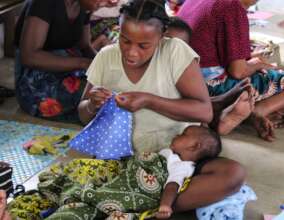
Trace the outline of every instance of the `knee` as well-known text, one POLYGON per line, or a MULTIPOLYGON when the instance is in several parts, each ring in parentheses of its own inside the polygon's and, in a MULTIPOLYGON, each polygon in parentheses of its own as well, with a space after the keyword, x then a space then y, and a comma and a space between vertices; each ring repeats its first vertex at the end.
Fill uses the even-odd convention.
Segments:
POLYGON ((235 161, 228 161, 226 166, 224 167, 223 174, 224 181, 226 194, 231 194, 237 192, 243 184, 245 180, 246 176, 246 172, 243 166, 237 162, 235 161))

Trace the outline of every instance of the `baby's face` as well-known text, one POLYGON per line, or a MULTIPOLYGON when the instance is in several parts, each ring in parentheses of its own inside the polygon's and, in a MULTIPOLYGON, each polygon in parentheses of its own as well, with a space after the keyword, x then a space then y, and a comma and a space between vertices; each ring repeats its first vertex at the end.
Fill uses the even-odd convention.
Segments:
POLYGON ((195 161, 195 154, 193 153, 197 145, 198 147, 199 143, 199 139, 198 136, 193 135, 189 134, 190 135, 184 134, 180 134, 182 135, 178 135, 173 139, 170 147, 174 153, 175 153, 184 161, 195 161))

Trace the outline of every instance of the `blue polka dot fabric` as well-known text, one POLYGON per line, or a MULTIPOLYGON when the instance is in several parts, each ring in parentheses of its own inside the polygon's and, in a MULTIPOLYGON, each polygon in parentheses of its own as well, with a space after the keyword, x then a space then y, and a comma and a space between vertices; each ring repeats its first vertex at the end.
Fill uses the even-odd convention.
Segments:
POLYGON ((121 158, 133 155, 132 140, 132 113, 128 112, 128 111, 117 106, 115 99, 113 95, 101 108, 94 119, 75 137, 69 142, 71 148, 83 153, 85 153, 94 156, 98 159, 113 159, 117 160, 121 158))

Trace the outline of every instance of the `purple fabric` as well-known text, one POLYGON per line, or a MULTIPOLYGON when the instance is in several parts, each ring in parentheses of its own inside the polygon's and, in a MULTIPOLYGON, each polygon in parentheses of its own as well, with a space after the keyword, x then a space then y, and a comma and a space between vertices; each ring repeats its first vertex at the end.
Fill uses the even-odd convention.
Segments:
POLYGON ((200 55, 201 59, 200 63, 201 67, 207 67, 218 66, 227 67, 232 60, 241 59, 248 59, 250 56, 249 26, 245 8, 242 7, 239 0, 187 0, 180 9, 178 16, 189 24, 193 31, 190 43, 190 46, 200 55))

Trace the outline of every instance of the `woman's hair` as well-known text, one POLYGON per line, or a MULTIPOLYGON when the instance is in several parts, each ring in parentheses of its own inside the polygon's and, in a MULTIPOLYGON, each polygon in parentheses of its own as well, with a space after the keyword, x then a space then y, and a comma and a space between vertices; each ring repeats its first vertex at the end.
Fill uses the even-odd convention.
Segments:
POLYGON ((128 18, 134 19, 138 21, 143 21, 151 23, 158 23, 154 21, 158 20, 163 32, 166 30, 166 27, 169 21, 169 18, 165 10, 164 4, 164 0, 128 0, 130 1, 126 4, 122 5, 121 10, 120 8, 120 13, 128 18))

